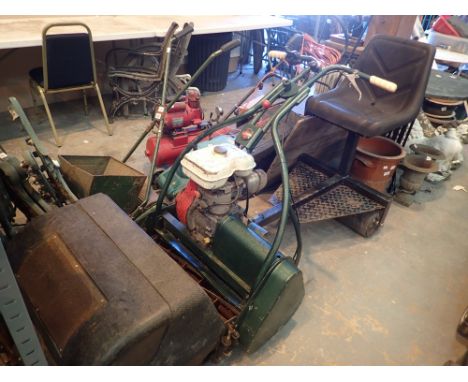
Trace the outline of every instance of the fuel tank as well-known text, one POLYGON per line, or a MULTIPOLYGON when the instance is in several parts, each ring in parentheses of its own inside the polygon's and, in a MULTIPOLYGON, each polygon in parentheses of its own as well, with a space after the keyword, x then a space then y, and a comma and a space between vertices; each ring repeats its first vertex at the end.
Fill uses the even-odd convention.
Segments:
MULTIPOLYGON (((201 134, 204 130, 194 126, 193 128, 184 130, 170 135, 163 135, 161 138, 159 150, 156 163, 158 167, 172 164, 178 156, 185 148, 186 146, 201 134)), ((156 141, 156 136, 154 135, 148 138, 146 143, 145 156, 151 160, 155 149, 156 141)), ((218 136, 229 134, 234 129, 230 127, 226 127, 215 132, 203 140, 205 141, 218 136)))

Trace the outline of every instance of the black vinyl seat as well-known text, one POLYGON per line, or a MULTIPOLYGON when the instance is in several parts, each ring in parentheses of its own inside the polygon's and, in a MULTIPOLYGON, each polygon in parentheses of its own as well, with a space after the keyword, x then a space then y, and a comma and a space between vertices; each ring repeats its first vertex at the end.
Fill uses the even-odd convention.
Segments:
POLYGON ((356 62, 354 68, 371 75, 377 76, 396 83, 399 87, 395 93, 389 93, 372 85, 367 81, 356 79, 357 83, 362 92, 362 96, 360 100, 356 91, 347 80, 342 81, 336 88, 330 91, 308 99, 305 108, 305 115, 313 115, 330 122, 359 135, 369 137, 383 135, 412 121, 417 115, 423 101, 436 48, 428 44, 397 37, 379 35, 372 39, 356 62))

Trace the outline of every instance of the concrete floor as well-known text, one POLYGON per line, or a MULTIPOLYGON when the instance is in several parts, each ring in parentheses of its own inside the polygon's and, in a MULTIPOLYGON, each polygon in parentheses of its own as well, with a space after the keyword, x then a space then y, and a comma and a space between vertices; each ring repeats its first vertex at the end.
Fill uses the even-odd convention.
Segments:
MULTIPOLYGON (((439 365, 462 354, 464 348, 455 341, 455 328, 468 301, 468 193, 452 190, 453 185, 463 185, 468 188, 468 166, 466 162, 449 180, 436 186, 425 185, 433 191, 423 195, 425 202, 415 204, 408 208, 393 203, 384 227, 372 238, 366 240, 334 221, 303 225, 304 254, 300 266, 304 277, 306 293, 303 303, 290 321, 262 348, 250 356, 238 350, 221 363, 225 365, 439 365)), ((89 154, 112 155, 120 160, 149 121, 143 118, 130 120, 117 119, 113 125, 115 132, 112 137, 107 136, 95 98, 90 104, 90 116, 85 118, 80 102, 53 104, 51 108, 64 144, 59 150, 55 147, 50 129, 42 111, 38 114, 31 109, 27 111, 36 130, 51 154, 89 154)), ((218 103, 228 110, 255 80, 251 68, 245 67, 243 75, 233 74, 226 89, 221 93, 204 95, 202 100, 207 116, 218 103)), ((0 115, 0 143, 10 154, 19 156, 26 147, 19 122, 12 123, 5 112, 0 115)), ((127 163, 140 171, 146 171, 148 165, 143 153, 143 144, 127 163)), ((289 226, 282 249, 285 254, 294 252, 293 231, 289 226)), ((256 212, 264 204, 258 202, 252 212, 256 212)), ((468 146, 464 156, 468 159, 468 146)))

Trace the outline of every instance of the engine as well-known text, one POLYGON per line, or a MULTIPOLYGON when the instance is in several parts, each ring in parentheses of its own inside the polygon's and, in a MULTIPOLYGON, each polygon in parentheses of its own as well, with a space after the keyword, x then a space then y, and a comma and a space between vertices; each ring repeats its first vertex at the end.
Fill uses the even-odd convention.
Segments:
POLYGON ((193 238, 198 242, 206 246, 210 245, 218 225, 222 219, 229 215, 241 217, 243 213, 243 208, 237 202, 258 192, 265 187, 267 180, 265 172, 258 169, 254 171, 255 163, 253 157, 244 151, 229 143, 230 144, 210 145, 200 150, 189 152, 182 161, 182 166, 185 173, 191 179, 185 189, 176 196, 176 210, 178 219, 186 225, 193 238))
MULTIPOLYGON (((158 166, 170 165, 190 142, 194 140, 208 126, 208 122, 203 120, 204 114, 200 102, 200 92, 198 88, 194 87, 190 87, 181 101, 176 102, 167 112, 164 119, 164 134, 161 140, 156 162, 158 166)), ((156 135, 147 138, 145 154, 150 160, 153 156, 156 144, 156 135)), ((210 139, 220 135, 229 134, 233 128, 228 126, 214 133, 205 139, 210 139)))
POLYGON ((200 103, 200 92, 198 88, 192 87, 187 90, 184 100, 175 103, 167 112, 165 118, 164 125, 167 132, 184 128, 191 126, 196 127, 202 124, 204 116, 200 103))

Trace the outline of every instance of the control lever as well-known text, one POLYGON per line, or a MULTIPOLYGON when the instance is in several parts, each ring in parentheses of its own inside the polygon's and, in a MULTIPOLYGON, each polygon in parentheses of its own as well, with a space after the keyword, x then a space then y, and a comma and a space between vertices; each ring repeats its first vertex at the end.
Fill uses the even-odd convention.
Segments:
POLYGON ((313 57, 306 55, 302 55, 300 54, 296 51, 284 51, 272 50, 267 53, 270 58, 274 58, 282 60, 291 59, 296 62, 297 61, 302 61, 309 62, 314 60, 313 57))
POLYGON ((214 123, 217 123, 221 117, 222 117, 224 113, 223 109, 219 106, 216 106, 215 109, 215 115, 213 118, 213 112, 210 113, 210 121, 214 123))
POLYGON ((352 72, 354 73, 344 73, 345 78, 349 81, 351 86, 356 90, 359 96, 358 100, 362 99, 362 93, 360 89, 357 84, 356 79, 360 77, 368 80, 372 85, 380 88, 388 92, 392 93, 396 92, 397 88, 398 88, 397 84, 391 81, 386 80, 380 77, 373 75, 368 75, 364 73, 352 72))
POLYGON ((360 76, 356 73, 346 73, 344 74, 343 74, 350 84, 357 92, 359 96, 358 99, 360 101, 362 97, 362 92, 357 84, 356 79, 360 76))

